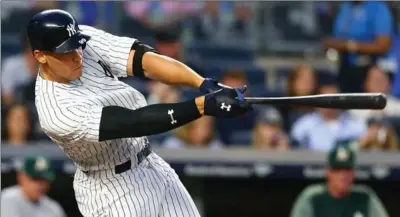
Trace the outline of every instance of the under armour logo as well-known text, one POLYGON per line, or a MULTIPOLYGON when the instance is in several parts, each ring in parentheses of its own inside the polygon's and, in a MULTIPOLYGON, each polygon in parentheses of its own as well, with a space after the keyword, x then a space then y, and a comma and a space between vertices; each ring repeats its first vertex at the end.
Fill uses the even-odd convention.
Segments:
POLYGON ((173 116, 174 110, 168 110, 168 115, 170 115, 171 119, 171 124, 176 124, 177 123, 176 119, 175 121, 173 116))
POLYGON ((78 41, 78 42, 83 45, 83 44, 87 42, 88 41, 84 38, 83 38, 78 41))
POLYGON ((68 24, 70 25, 67 25, 66 29, 68 32, 69 36, 71 36, 75 34, 76 34, 77 31, 76 30, 74 25, 72 24, 68 24))
POLYGON ((223 109, 221 110, 226 109, 226 111, 230 111, 231 107, 231 105, 227 105, 224 103, 223 102, 220 108, 223 109))

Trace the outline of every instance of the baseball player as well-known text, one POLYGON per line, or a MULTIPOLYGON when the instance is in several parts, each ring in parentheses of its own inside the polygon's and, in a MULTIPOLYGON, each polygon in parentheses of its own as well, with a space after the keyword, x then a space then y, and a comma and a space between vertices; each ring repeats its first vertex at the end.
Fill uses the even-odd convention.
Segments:
POLYGON ((366 186, 355 184, 354 180, 356 161, 356 152, 348 145, 338 145, 329 152, 327 161, 326 176, 327 180, 326 183, 319 183, 309 186, 303 190, 296 200, 292 208, 290 216, 293 217, 387 217, 389 216, 382 202, 373 190, 366 186))
POLYGON ((46 10, 34 16, 27 26, 27 34, 33 54, 39 63, 39 72, 37 78, 35 92, 36 96, 35 103, 38 111, 40 124, 45 132, 75 163, 77 167, 73 184, 79 209, 85 217, 92 216, 140 217, 149 216, 155 217, 172 216, 200 216, 193 201, 174 170, 152 150, 146 136, 169 131, 206 115, 217 117, 235 117, 245 114, 251 107, 245 103, 243 95, 247 87, 232 88, 221 85, 215 80, 203 78, 181 62, 159 54, 152 48, 133 38, 119 37, 89 26, 79 25, 70 13, 60 10, 46 10), (146 105, 146 100, 140 92, 118 80, 118 78, 127 76, 148 77, 173 85, 181 85, 199 89, 205 95, 181 103, 146 105))
POLYGON ((54 173, 51 168, 49 160, 45 157, 32 155, 25 158, 23 160, 17 167, 17 177, 18 185, 9 187, 2 190, 1 197, 1 217, 24 217, 28 216, 33 217, 64 217, 66 216, 63 209, 57 202, 45 195, 49 189, 49 184, 54 178, 54 173))

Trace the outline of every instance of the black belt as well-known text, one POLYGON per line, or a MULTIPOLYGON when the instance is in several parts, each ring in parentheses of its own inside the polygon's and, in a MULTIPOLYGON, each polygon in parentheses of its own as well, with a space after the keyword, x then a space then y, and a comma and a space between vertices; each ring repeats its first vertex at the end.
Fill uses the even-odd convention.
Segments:
MULTIPOLYGON (((152 150, 150 146, 148 145, 146 145, 140 152, 136 154, 137 158, 137 165, 138 165, 148 156, 152 153, 152 150)), ((120 174, 125 172, 131 169, 132 163, 131 159, 125 162, 125 163, 118 165, 115 166, 115 174, 120 174)), ((88 173, 90 171, 83 171, 84 173, 88 173)))

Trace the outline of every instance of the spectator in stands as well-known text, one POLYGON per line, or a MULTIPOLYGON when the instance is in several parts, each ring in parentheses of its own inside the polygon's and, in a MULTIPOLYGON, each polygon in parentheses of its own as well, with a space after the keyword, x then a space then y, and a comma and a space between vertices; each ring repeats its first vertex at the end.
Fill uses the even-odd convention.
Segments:
POLYGON ((22 145, 26 144, 26 142, 35 140, 32 130, 32 122, 28 108, 24 105, 20 104, 16 104, 11 106, 7 113, 6 122, 6 140, 8 144, 13 145, 22 145))
POLYGON ((389 121, 380 116, 375 117, 368 118, 368 127, 365 134, 361 138, 359 142, 359 149, 367 151, 399 151, 399 141, 395 131, 394 130, 389 121))
POLYGON ((54 178, 54 173, 51 168, 50 162, 47 158, 39 156, 27 156, 20 165, 17 166, 17 177, 18 185, 2 189, 1 198, 1 217, 8 217, 37 216, 67 217, 63 209, 57 202, 47 196, 46 195, 50 187, 50 183, 54 178))
POLYGON ((162 54, 175 59, 179 60, 183 59, 183 45, 180 39, 180 32, 179 28, 175 26, 174 28, 168 29, 162 28, 164 29, 160 29, 155 32, 156 40, 155 49, 162 54))
POLYGON ((37 63, 34 57, 33 57, 31 49, 24 33, 21 33, 21 42, 23 46, 22 52, 14 56, 9 57, 6 59, 4 61, 2 69, 2 82, 1 86, 2 92, 2 99, 5 104, 10 105, 15 102, 16 92, 16 88, 21 85, 27 84, 36 78, 38 67, 37 63))
POLYGON ((353 116, 367 122, 367 119, 374 115, 378 115, 378 114, 386 116, 400 116, 400 100, 394 97, 390 94, 391 86, 389 75, 377 66, 372 66, 369 70, 364 84, 366 92, 373 93, 385 93, 387 96, 387 103, 386 107, 382 110, 354 110, 350 111, 353 116))
MULTIPOLYGON (((316 151, 327 151, 333 148, 338 144, 345 142, 354 141, 359 139, 365 131, 366 129, 364 122, 355 119, 345 111, 334 109, 321 108, 314 112, 306 115, 302 117, 295 122, 291 132, 292 139, 301 147, 316 151)), ((333 94, 339 92, 337 86, 334 84, 324 84, 319 89, 319 94, 333 94)))
POLYGON ((195 63, 184 56, 183 51, 184 49, 182 41, 180 39, 180 32, 179 28, 175 26, 168 29, 165 28, 157 30, 155 34, 156 38, 155 49, 162 54, 170 57, 180 61, 184 63, 191 68, 201 75, 204 75, 204 73, 200 67, 195 63))
POLYGON ((272 107, 261 111, 257 117, 257 122, 254 128, 253 133, 252 145, 256 148, 284 151, 289 150, 289 141, 287 136, 283 129, 283 120, 278 110, 272 107))
POLYGON ((179 25, 182 20, 188 16, 192 15, 200 11, 201 7, 200 2, 189 2, 167 1, 130 1, 125 3, 125 9, 127 13, 130 17, 135 19, 139 21, 143 24, 151 29, 163 28, 172 26, 179 25))
MULTIPOLYGON (((287 88, 287 92, 288 96, 298 96, 313 95, 317 92, 318 81, 317 77, 313 69, 310 65, 305 64, 301 64, 294 69, 288 76, 287 88)), ((293 107, 286 106, 278 108, 281 112, 284 120, 284 128, 287 132, 290 130, 293 123, 299 118, 305 114, 314 110, 314 108, 297 106, 293 107)))
POLYGON ((370 66, 375 64, 378 58, 387 54, 391 46, 391 39, 394 32, 393 17, 386 3, 381 1, 349 1, 342 4, 333 28, 333 38, 323 40, 325 47, 337 50, 340 54, 340 62, 338 80, 342 92, 363 92, 363 85, 367 70, 370 66))
MULTIPOLYGON (((234 134, 239 133, 247 133, 250 135, 254 125, 255 121, 256 111, 254 110, 241 117, 229 119, 217 119, 216 124, 217 130, 221 139, 223 143, 231 145, 232 144, 236 144, 234 134)), ((248 84, 248 80, 244 71, 234 70, 229 70, 224 73, 222 78, 220 82, 226 85, 233 87, 239 87, 248 84)), ((251 90, 249 86, 249 91, 246 92, 245 95, 250 94, 251 90)))
POLYGON ((29 0, 31 1, 2 1, 1 7, 2 25, 2 35, 11 33, 15 34, 21 32, 21 24, 26 25, 32 17, 34 15, 41 11, 46 9, 50 9, 59 8, 59 3, 62 1, 53 0, 45 1, 29 0), (22 3, 24 5, 18 5, 18 2, 22 3))
POLYGON ((204 40, 211 42, 216 42, 223 43, 229 41, 231 37, 230 33, 230 29, 233 21, 232 16, 232 8, 231 3, 215 1, 205 1, 203 7, 203 11, 199 15, 194 21, 193 31, 195 39, 204 40))
POLYGON ((181 91, 176 87, 171 86, 155 81, 151 81, 149 84, 150 94, 147 99, 148 104, 169 103, 175 103, 179 101, 181 96, 181 91))
POLYGON ((317 89, 318 82, 317 77, 313 69, 310 65, 304 64, 300 64, 302 65, 297 66, 290 74, 288 78, 288 95, 291 96, 299 96, 312 95, 316 93, 317 89))
POLYGON ((195 147, 223 148, 222 142, 217 139, 215 133, 214 118, 209 116, 205 116, 175 130, 175 136, 168 138, 163 142, 162 146, 168 148, 174 148, 195 147))
POLYGON ((251 23, 252 17, 252 8, 250 7, 252 3, 246 2, 236 2, 234 3, 233 14, 233 20, 230 27, 229 31, 231 34, 231 38, 236 40, 237 41, 241 41, 241 43, 245 43, 247 44, 251 43, 252 35, 252 21, 251 23))
POLYGON ((315 217, 338 216, 367 217, 388 217, 388 214, 380 199, 372 189, 366 186, 354 184, 356 154, 351 148, 343 145, 330 151, 328 158, 328 165, 326 169, 326 183, 314 184, 303 190, 296 200, 291 211, 290 217, 315 217))
POLYGON ((2 21, 7 19, 14 10, 17 10, 26 9, 30 7, 31 7, 32 2, 16 1, 6 1, 2 3, 1 8, 1 14, 0 14, 2 21))

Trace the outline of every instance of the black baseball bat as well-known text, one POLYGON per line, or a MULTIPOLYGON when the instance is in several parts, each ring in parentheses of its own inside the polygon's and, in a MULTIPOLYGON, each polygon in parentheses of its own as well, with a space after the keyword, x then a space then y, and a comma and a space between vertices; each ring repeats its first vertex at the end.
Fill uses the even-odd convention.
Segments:
POLYGON ((343 94, 324 94, 303 96, 289 97, 245 97, 246 102, 253 104, 269 104, 274 105, 297 106, 304 106, 324 108, 345 109, 381 109, 385 108, 387 102, 386 95, 381 93, 347 93, 343 94))

